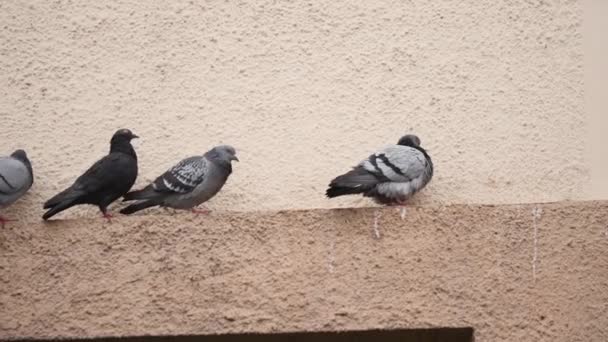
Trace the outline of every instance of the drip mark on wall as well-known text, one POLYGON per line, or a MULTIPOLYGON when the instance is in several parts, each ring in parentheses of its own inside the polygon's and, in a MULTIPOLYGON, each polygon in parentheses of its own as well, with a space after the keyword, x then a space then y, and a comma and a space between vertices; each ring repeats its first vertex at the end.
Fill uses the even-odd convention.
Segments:
POLYGON ((533 222, 533 243, 534 241, 533 250, 532 268, 533 274, 533 280, 536 281, 537 266, 538 256, 538 229, 537 222, 540 218, 542 213, 542 209, 536 207, 532 210, 533 222))
POLYGON ((330 248, 328 258, 328 270, 330 274, 333 274, 335 269, 335 243, 333 240, 330 245, 330 248))
POLYGON ((407 212, 405 205, 404 207, 403 205, 400 209, 400 214, 401 220, 404 220, 406 216, 407 212))
POLYGON ((374 236, 376 239, 380 239, 379 224, 380 212, 379 210, 375 210, 374 213, 374 222, 373 226, 374 232, 374 236))

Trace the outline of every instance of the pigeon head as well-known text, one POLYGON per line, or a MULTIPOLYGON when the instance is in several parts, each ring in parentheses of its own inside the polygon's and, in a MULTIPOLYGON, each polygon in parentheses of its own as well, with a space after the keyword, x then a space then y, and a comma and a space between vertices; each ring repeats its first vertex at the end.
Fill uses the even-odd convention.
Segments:
POLYGON ((19 160, 24 162, 28 161, 29 162, 27 155, 25 151, 21 149, 18 149, 11 154, 11 158, 12 157, 19 160))
POLYGON ((110 152, 120 152, 125 153, 137 158, 136 154, 130 142, 133 139, 138 138, 138 136, 128 129, 121 129, 116 131, 112 137, 110 144, 110 152))
POLYGON ((415 135, 411 134, 409 134, 400 138, 399 142, 398 140, 398 145, 413 147, 419 147, 421 143, 420 139, 415 135))
POLYGON ((133 139, 138 138, 138 136, 134 134, 131 130, 127 129, 120 129, 114 133, 113 138, 112 136, 112 141, 119 140, 125 141, 129 141, 133 139))
POLYGON ((21 149, 19 149, 14 151, 10 156, 24 163, 32 176, 33 178, 33 171, 31 163, 27 156, 26 152, 21 149))
POLYGON ((240 161, 236 156, 236 151, 233 146, 227 145, 221 145, 215 147, 208 152, 208 157, 213 160, 222 162, 230 164, 231 161, 240 161))

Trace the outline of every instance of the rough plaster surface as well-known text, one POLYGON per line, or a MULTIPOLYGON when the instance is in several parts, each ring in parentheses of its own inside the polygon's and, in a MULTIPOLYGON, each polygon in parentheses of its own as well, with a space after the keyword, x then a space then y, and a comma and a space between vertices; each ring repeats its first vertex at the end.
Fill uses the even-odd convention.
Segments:
POLYGON ((608 341, 608 202, 577 202, 533 205, 473 206, 462 205, 410 207, 403 220, 398 210, 372 208, 242 213, 218 212, 199 217, 188 213, 127 217, 108 225, 101 219, 15 225, 0 231, 0 338, 193 334, 441 327, 474 327, 477 341, 608 341), (374 224, 376 220, 380 238, 375 238, 374 224))
MULTIPOLYGON (((38 176, 31 194, 12 211, 42 214, 30 209, 63 188, 107 150, 109 137, 116 128, 129 127, 143 138, 137 144, 141 169, 138 185, 146 183, 184 156, 201 153, 217 143, 230 143, 239 148, 241 161, 225 190, 209 204, 210 208, 248 210, 370 205, 368 200, 357 198, 329 201, 322 196, 328 182, 377 148, 396 141, 403 133, 417 132, 435 160, 436 174, 428 189, 418 197, 417 203, 511 203, 587 199, 589 168, 585 160, 586 119, 583 107, 582 9, 578 1, 352 1, 156 1, 7 1, 0 2, 0 121, 3 127, 0 143, 4 154, 19 146, 29 150, 38 176)), ((79 217, 78 210, 62 217, 79 217)))

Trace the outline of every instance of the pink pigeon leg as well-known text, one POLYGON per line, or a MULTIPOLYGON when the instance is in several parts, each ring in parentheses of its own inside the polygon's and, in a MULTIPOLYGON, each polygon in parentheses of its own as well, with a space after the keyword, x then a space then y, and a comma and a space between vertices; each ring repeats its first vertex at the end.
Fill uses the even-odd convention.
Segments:
POLYGON ((16 222, 19 220, 13 219, 8 219, 2 216, 0 216, 0 226, 3 228, 5 228, 5 224, 9 222, 16 222))
POLYGON ((113 215, 107 212, 104 212, 102 215, 103 218, 106 219, 107 219, 108 223, 112 223, 112 221, 113 215))
POLYGON ((191 212, 198 215, 199 214, 208 214, 212 211, 204 207, 200 208, 202 209, 193 208, 192 207, 191 212))

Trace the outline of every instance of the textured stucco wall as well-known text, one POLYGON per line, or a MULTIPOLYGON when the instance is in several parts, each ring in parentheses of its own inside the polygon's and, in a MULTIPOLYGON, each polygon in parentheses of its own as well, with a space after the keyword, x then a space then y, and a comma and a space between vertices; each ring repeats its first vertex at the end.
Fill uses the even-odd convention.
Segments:
POLYGON ((23 337, 63 337, 237 333, 431 327, 475 327, 476 341, 545 341, 549 342, 608 341, 608 202, 581 202, 560 204, 487 206, 430 206, 411 208, 403 220, 397 209, 346 209, 243 213, 217 213, 197 217, 187 213, 171 216, 161 214, 123 218, 120 224, 105 224, 101 219, 60 221, 52 224, 17 224, 0 231, 0 339, 23 337), (374 238, 375 217, 380 238, 374 238))
POLYGON ((608 198, 608 155, 606 148, 608 141, 608 99, 606 92, 608 85, 608 36, 604 33, 608 31, 608 23, 605 19, 608 15, 608 1, 586 0, 583 24, 584 29, 585 65, 585 110, 590 118, 590 127, 589 131, 591 138, 588 142, 588 148, 592 164, 591 171, 590 194, 592 198, 603 199, 608 198))
MULTIPOLYGON (((322 195, 330 178, 345 171, 376 148, 396 141, 404 132, 417 132, 435 160, 436 176, 429 188, 419 196, 418 203, 516 203, 588 198, 589 165, 585 160, 586 118, 583 106, 582 10, 579 1, 304 1, 207 1, 6 1, 0 2, 0 115, 3 128, 0 143, 4 152, 24 146, 33 157, 38 179, 31 194, 12 211, 40 215, 39 203, 64 187, 107 150, 110 135, 119 127, 130 127, 143 138, 137 144, 141 168, 139 185, 146 183, 182 157, 203 152, 216 143, 231 143, 239 149, 241 161, 224 191, 208 205, 212 208, 246 210, 370 205, 367 200, 355 198, 328 202, 322 195)), ((63 217, 76 217, 74 211, 63 217)))
POLYGON ((590 143, 583 97, 582 9, 579 1, 265 1, 7 1, 0 2, 0 144, 3 154, 19 147, 27 149, 34 162, 36 183, 27 197, 2 214, 21 220, 0 231, 0 338, 167 334, 456 326, 474 326, 479 341, 608 341, 607 221, 608 205, 602 202, 499 206, 445 206, 451 203, 515 203, 589 199, 595 187, 588 182, 593 170, 585 157, 590 143), (72 219, 42 225, 40 203, 72 181, 107 150, 110 135, 118 128, 129 127, 143 138, 135 144, 140 157, 140 186, 183 157, 201 153, 217 143, 231 143, 239 149, 240 162, 223 192, 208 205, 217 210, 209 216, 169 215, 161 211, 116 220, 110 225, 92 215, 74 220, 86 210, 72 210, 62 217, 72 219), (327 182, 378 147, 393 142, 405 132, 417 132, 435 160, 437 176, 415 202, 429 206, 410 208, 404 221, 394 209, 372 209, 229 212, 369 205, 369 201, 357 198, 329 201, 322 197, 327 182), (375 216, 381 239, 373 238, 375 216), (531 217, 534 208, 543 209, 536 221, 531 217))

